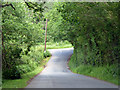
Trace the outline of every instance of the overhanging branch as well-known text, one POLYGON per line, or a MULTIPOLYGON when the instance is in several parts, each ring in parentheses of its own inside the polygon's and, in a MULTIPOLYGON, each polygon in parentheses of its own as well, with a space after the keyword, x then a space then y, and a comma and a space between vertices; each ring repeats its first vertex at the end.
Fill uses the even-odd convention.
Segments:
POLYGON ((0 5, 0 7, 3 7, 1 8, 8 6, 10 6, 15 10, 14 6, 11 4, 7 4, 3 5, 0 5))
POLYGON ((34 7, 29 5, 30 2, 32 4, 30 1, 29 3, 27 2, 24 0, 25 4, 30 8, 33 8, 34 10, 34 7))

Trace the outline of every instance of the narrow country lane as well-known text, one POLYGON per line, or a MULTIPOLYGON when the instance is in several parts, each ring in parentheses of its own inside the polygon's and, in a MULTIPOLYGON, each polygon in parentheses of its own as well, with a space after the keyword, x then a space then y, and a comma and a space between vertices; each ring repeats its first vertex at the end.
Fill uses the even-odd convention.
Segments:
POLYGON ((67 68, 67 61, 70 56, 73 52, 73 48, 67 48, 65 49, 54 49, 48 50, 51 52, 52 56, 48 63, 46 68, 37 76, 34 78, 26 88, 117 88, 119 87, 115 85, 101 80, 99 80, 92 78, 82 75, 73 73, 67 68))

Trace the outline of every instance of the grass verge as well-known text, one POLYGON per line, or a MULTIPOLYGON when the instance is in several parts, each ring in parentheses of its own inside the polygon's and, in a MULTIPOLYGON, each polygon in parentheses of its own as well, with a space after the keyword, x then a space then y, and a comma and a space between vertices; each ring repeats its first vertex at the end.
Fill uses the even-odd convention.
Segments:
POLYGON ((45 58, 42 62, 42 64, 33 71, 22 75, 22 79, 8 80, 4 80, 4 83, 2 84, 2 88, 23 88, 27 86, 27 82, 36 75, 40 73, 44 68, 44 64, 45 66, 51 57, 49 57, 45 58))
MULTIPOLYGON (((62 41, 60 42, 47 42, 46 44, 46 48, 49 49, 56 49, 65 48, 69 48, 73 47, 72 44, 67 41, 63 41, 65 42, 62 41)), ((44 43, 42 43, 42 45, 38 43, 38 45, 41 45, 41 47, 44 47, 44 43)))
POLYGON ((70 44, 62 45, 56 45, 52 44, 54 45, 47 45, 46 48, 49 49, 53 49, 66 48, 70 48, 74 47, 70 44))
POLYGON ((76 67, 75 64, 74 65, 71 59, 68 64, 68 66, 69 66, 71 71, 75 73, 84 75, 92 77, 97 79, 106 81, 117 85, 120 85, 119 81, 118 83, 119 77, 118 76, 112 73, 111 74, 112 67, 115 67, 113 65, 109 66, 98 66, 100 67, 89 65, 80 65, 76 67))

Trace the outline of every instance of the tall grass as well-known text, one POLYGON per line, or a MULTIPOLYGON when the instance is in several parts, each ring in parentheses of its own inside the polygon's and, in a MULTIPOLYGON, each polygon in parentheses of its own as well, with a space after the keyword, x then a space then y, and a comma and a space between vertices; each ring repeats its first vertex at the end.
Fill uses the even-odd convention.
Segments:
POLYGON ((72 72, 84 75, 94 77, 98 79, 104 80, 112 83, 118 85, 120 85, 119 81, 118 83, 119 78, 119 74, 118 69, 115 69, 116 65, 109 65, 111 66, 107 65, 99 66, 87 65, 83 64, 85 65, 82 64, 76 65, 76 63, 74 59, 75 58, 74 55, 71 57, 71 59, 68 64, 72 72))

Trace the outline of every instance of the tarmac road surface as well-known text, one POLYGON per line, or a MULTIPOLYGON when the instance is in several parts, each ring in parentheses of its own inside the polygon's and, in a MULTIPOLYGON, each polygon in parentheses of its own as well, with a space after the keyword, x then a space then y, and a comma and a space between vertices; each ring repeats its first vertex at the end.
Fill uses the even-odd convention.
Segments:
POLYGON ((49 50, 52 55, 51 59, 48 62, 46 67, 39 75, 34 78, 26 88, 118 88, 118 86, 104 81, 95 79, 93 78, 78 74, 73 73, 68 69, 67 65, 67 61, 70 56, 73 52, 73 48, 66 48, 64 49, 51 49, 49 50))

